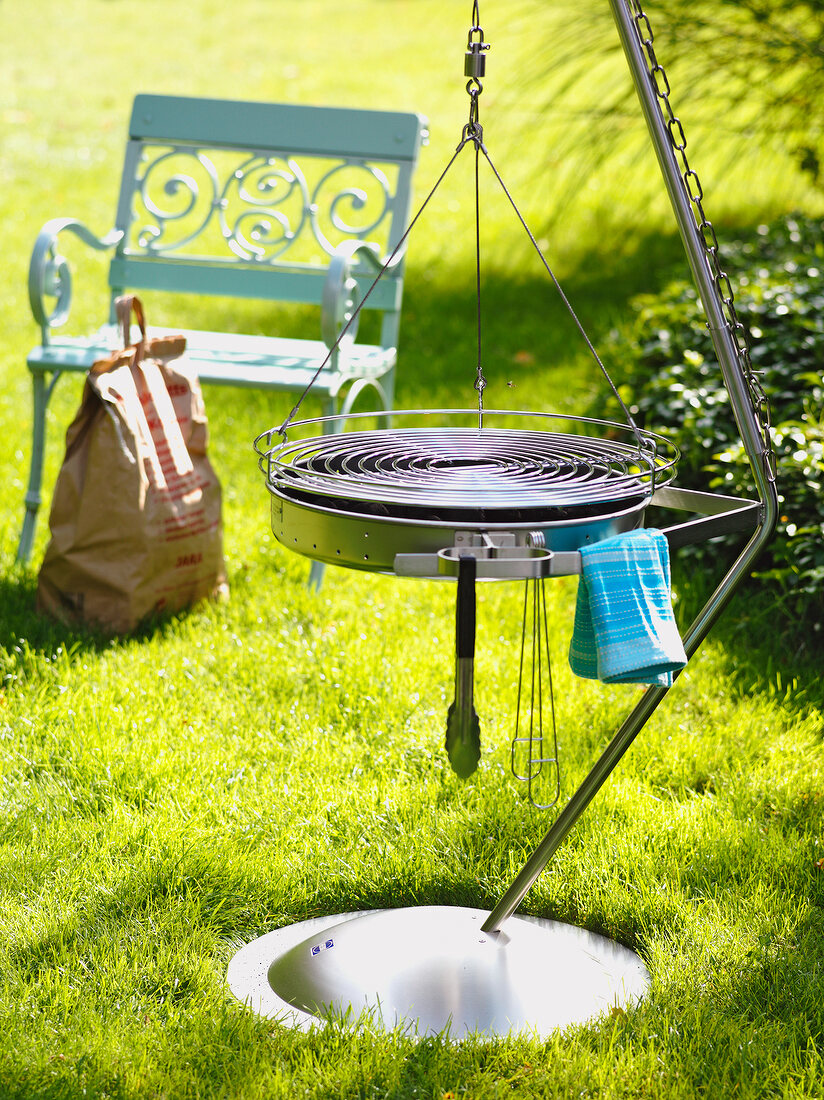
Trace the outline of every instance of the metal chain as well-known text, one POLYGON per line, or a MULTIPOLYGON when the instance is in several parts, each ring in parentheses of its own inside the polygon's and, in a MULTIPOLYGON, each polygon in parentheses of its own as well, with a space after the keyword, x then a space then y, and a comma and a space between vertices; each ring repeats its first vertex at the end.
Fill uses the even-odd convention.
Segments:
POLYGON ((714 284, 727 324, 728 330, 733 339, 748 388, 751 404, 760 428, 765 471, 769 480, 774 483, 776 474, 776 460, 772 445, 769 401, 751 361, 745 327, 738 317, 731 282, 721 265, 718 241, 715 230, 704 209, 702 185, 694 168, 690 165, 686 150, 687 143, 682 124, 673 111, 670 102, 670 85, 666 72, 657 58, 654 47, 654 38, 649 19, 638 0, 628 0, 638 35, 647 57, 649 74, 662 110, 672 145, 681 164, 684 189, 690 201, 712 275, 714 284))

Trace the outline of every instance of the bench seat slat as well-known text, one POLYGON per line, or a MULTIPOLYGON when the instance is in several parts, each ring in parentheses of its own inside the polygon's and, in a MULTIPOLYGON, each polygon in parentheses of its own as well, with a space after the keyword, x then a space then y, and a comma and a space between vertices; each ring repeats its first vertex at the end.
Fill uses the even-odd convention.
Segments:
MULTIPOLYGON (((204 382, 265 389, 302 390, 329 352, 322 341, 231 334, 189 330, 179 330, 186 337, 187 347, 183 360, 192 366, 204 382)), ((93 364, 120 348, 114 327, 107 326, 90 339, 69 337, 45 347, 37 346, 30 352, 27 362, 31 371, 88 371, 93 364)), ((348 379, 363 377, 379 378, 394 366, 394 349, 384 349, 379 346, 361 344, 354 347, 349 354, 341 353, 338 369, 325 367, 312 388, 333 396, 348 379)), ((150 337, 165 334, 150 327, 148 333, 150 337)))

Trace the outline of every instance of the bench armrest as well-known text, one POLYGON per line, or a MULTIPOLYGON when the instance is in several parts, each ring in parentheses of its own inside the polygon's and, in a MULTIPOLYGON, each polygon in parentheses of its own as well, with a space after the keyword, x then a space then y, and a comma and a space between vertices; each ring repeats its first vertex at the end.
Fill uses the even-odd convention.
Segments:
POLYGON ((98 251, 105 251, 116 246, 123 236, 122 230, 112 230, 102 238, 98 238, 80 222, 69 218, 57 218, 49 221, 44 225, 37 237, 30 260, 28 285, 30 305, 35 319, 41 328, 43 346, 48 344, 50 330, 64 324, 68 317, 71 305, 72 280, 68 262, 57 250, 58 235, 64 231, 71 232, 86 244, 98 251), (58 299, 50 313, 45 302, 46 297, 58 299))
MULTIPOLYGON (((358 262, 365 259, 377 275, 385 265, 377 244, 358 240, 348 240, 341 243, 332 255, 328 268, 322 296, 321 323, 322 338, 328 348, 332 349, 340 341, 339 347, 345 348, 354 342, 357 332, 359 319, 355 314, 363 298, 358 282, 352 271, 358 262), (345 329, 345 334, 341 339, 341 333, 345 329)), ((401 263, 402 255, 397 255, 386 266, 387 272, 401 263)))

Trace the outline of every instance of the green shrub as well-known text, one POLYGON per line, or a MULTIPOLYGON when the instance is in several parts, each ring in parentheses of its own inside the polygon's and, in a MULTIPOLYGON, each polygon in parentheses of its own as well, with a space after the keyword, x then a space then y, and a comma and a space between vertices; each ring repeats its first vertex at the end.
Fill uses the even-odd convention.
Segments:
MULTIPOLYGON (((783 627, 808 638, 824 627, 824 419, 824 223, 795 215, 759 229, 755 237, 723 248, 724 265, 736 289, 737 309, 750 333, 751 358, 770 402, 780 506, 778 531, 756 575, 783 612, 783 627)), ((668 435, 682 450, 678 484, 744 495, 752 494, 752 479, 729 405, 698 296, 692 285, 681 282, 654 296, 642 296, 635 301, 636 315, 628 331, 612 334, 613 354, 627 363, 622 393, 640 424, 668 435)), ((707 557, 708 549, 700 546, 691 549, 692 561, 707 557)))

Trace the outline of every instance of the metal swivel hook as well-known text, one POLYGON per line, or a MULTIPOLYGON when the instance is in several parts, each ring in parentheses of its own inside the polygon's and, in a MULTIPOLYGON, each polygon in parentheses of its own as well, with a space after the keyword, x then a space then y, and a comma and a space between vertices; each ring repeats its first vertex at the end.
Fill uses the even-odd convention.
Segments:
POLYGON ((479 12, 477 0, 474 1, 472 14, 473 24, 469 29, 465 56, 464 75, 469 78, 466 89, 470 97, 469 121, 463 130, 462 143, 471 140, 480 145, 483 140, 483 131, 479 121, 478 99, 483 89, 481 79, 485 74, 485 53, 490 47, 484 40, 483 31, 479 24, 479 12))
POLYGON ((481 89, 480 78, 485 76, 485 60, 484 52, 489 50, 490 46, 484 42, 483 29, 479 26, 473 26, 469 29, 467 48, 465 55, 464 75, 474 79, 478 84, 479 91, 481 89), (473 33, 478 35, 477 40, 473 40, 473 33))

